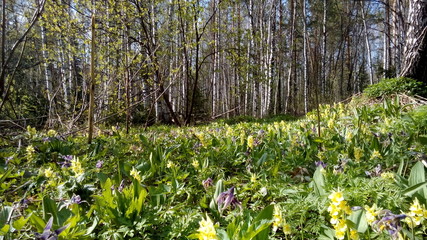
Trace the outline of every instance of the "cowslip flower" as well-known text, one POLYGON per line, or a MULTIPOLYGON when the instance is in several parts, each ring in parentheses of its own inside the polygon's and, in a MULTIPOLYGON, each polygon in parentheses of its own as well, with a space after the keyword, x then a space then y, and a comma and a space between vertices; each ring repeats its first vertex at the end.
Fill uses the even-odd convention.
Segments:
POLYGON ((30 137, 31 137, 35 136, 37 132, 35 128, 34 128, 29 125, 27 127, 27 132, 30 137))
POLYGON ((335 191, 331 193, 328 197, 332 202, 335 205, 339 205, 341 201, 345 200, 344 199, 343 195, 341 191, 335 191))
POLYGON ((176 166, 176 164, 171 161, 168 161, 166 167, 169 168, 175 168, 176 166))
POLYGON ((347 227, 346 220, 346 214, 349 215, 352 211, 350 207, 344 199, 343 193, 342 192, 338 190, 331 193, 328 197, 331 201, 331 202, 328 208, 328 211, 331 217, 330 222, 333 226, 335 230, 335 237, 338 239, 344 239, 347 231, 348 225, 347 227))
POLYGON ((371 155, 370 160, 378 159, 382 159, 382 156, 378 150, 374 150, 371 155))
POLYGON ((76 177, 77 177, 81 176, 84 172, 84 168, 83 170, 81 163, 78 158, 73 158, 75 159, 71 160, 71 167, 70 167, 71 169, 74 173, 76 177))
POLYGON ((394 180, 394 175, 395 177, 394 173, 390 172, 383 172, 382 174, 381 172, 381 176, 383 179, 394 180))
POLYGON ((140 171, 138 171, 134 168, 136 167, 133 167, 130 173, 130 175, 134 178, 139 182, 143 181, 142 180, 140 175, 140 171))
POLYGON ((369 225, 372 225, 376 219, 376 218, 381 210, 382 209, 378 208, 376 204, 373 204, 372 207, 365 206, 366 214, 366 219, 369 225))
POLYGON ((291 234, 292 233, 291 226, 289 224, 285 223, 284 223, 282 229, 284 234, 287 235, 291 234))
POLYGON ((51 129, 47 132, 47 136, 49 137, 53 137, 57 135, 57 132, 55 130, 51 129))
POLYGON ((250 135, 249 137, 248 135, 247 144, 250 149, 253 149, 254 145, 254 137, 250 135))
POLYGON ((282 217, 282 213, 279 208, 280 207, 275 206, 274 208, 273 219, 273 231, 276 232, 278 228, 282 225, 283 220, 282 217))
POLYGON ((420 225, 427 216, 427 211, 424 206, 420 204, 418 199, 416 198, 415 198, 409 209, 410 212, 407 215, 409 218, 405 220, 411 228, 415 226, 416 226, 420 225))
POLYGON ((210 219, 208 215, 206 215, 206 219, 202 219, 199 223, 199 229, 196 231, 198 232, 196 235, 199 240, 217 240, 218 238, 216 234, 215 226, 211 219, 210 219))
POLYGON ((50 178, 54 176, 54 172, 53 171, 50 167, 44 170, 44 174, 46 178, 50 178))
POLYGON ((359 239, 359 235, 357 231, 358 230, 352 229, 350 231, 350 239, 353 240, 359 240, 360 238, 359 239))
POLYGON ((32 161, 34 159, 35 155, 35 149, 32 145, 28 145, 30 146, 27 146, 26 151, 26 156, 29 161, 32 161))
POLYGON ((340 219, 338 223, 334 226, 335 232, 335 236, 336 234, 337 239, 344 239, 346 233, 347 227, 346 220, 344 219, 340 219))
POLYGON ((346 132, 345 139, 347 141, 351 141, 353 137, 353 133, 351 131, 347 131, 349 132, 346 132))
POLYGON ((191 163, 194 168, 198 169, 199 167, 199 161, 195 160, 193 160, 192 163, 191 163))
POLYGON ((361 148, 355 147, 354 150, 354 157, 356 162, 360 162, 360 161, 364 155, 363 150, 361 148))

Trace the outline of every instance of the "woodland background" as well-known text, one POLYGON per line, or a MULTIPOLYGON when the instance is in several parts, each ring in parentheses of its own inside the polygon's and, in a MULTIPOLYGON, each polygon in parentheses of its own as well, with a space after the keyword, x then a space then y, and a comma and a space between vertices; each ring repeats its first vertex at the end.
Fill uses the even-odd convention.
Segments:
POLYGON ((91 85, 94 90, 94 121, 113 124, 123 121, 134 124, 173 123, 181 125, 222 117, 248 116, 259 117, 281 114, 299 115, 308 112, 320 103, 330 103, 344 100, 383 78, 401 75, 403 68, 406 43, 410 37, 411 10, 416 1, 400 0, 368 1, 340 0, 119 0, 33 0, 2 0, 0 99, 0 126, 5 127, 19 127, 29 124, 35 126, 73 128, 87 121, 91 85), (91 60, 95 76, 91 77, 91 60))

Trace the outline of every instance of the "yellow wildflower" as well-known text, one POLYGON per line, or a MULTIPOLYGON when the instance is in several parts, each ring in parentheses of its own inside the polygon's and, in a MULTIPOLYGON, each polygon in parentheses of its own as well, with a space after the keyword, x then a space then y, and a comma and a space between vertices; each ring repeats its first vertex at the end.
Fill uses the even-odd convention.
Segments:
POLYGON ((381 173, 381 177, 385 179, 395 180, 394 179, 394 174, 391 172, 383 172, 385 173, 381 173))
POLYGON ((173 161, 168 161, 166 166, 168 167, 166 168, 172 168, 176 167, 175 163, 171 162, 173 161))
POLYGON ((333 129, 335 125, 335 120, 331 118, 332 119, 329 119, 327 124, 328 128, 333 129))
POLYGON ((35 136, 37 132, 35 128, 34 128, 29 125, 27 127, 27 132, 30 137, 31 137, 35 136))
POLYGON ((349 215, 350 214, 352 213, 350 206, 346 203, 348 202, 344 200, 342 201, 341 201, 339 205, 339 209, 349 215))
POLYGON ((363 150, 361 148, 355 147, 354 150, 354 155, 356 162, 360 162, 361 159, 364 155, 363 150))
POLYGON ((412 204, 409 209, 411 211, 410 215, 413 216, 418 215, 422 215, 423 213, 423 209, 420 204, 418 199, 416 197, 414 201, 412 204))
POLYGON ((139 182, 143 181, 142 180, 140 175, 140 171, 136 171, 138 170, 134 168, 136 167, 133 167, 130 173, 130 175, 134 178, 139 182))
POLYGON ((344 199, 343 195, 341 191, 335 191, 331 193, 328 197, 330 200, 331 198, 332 203, 335 205, 339 205, 341 201, 345 200, 344 199))
POLYGON ((35 150, 33 146, 31 145, 29 145, 26 149, 26 156, 29 161, 33 160, 35 155, 35 150))
POLYGON ((198 233, 197 235, 199 240, 217 240, 218 238, 216 234, 215 226, 214 225, 211 219, 207 216, 206 215, 206 219, 202 219, 199 223, 200 226, 198 230, 197 229, 198 233))
POLYGON ((350 239, 353 240, 359 240, 359 235, 357 231, 358 230, 352 229, 351 228, 350 235, 350 239))
POLYGON ((375 204, 371 207, 365 206, 366 214, 366 219, 368 223, 369 224, 371 225, 376 219, 376 217, 381 209, 377 208, 376 204, 375 204))
POLYGON ((191 163, 194 168, 198 169, 199 167, 199 162, 197 160, 193 160, 192 163, 191 163))
POLYGON ((51 129, 47 132, 48 137, 53 137, 57 135, 57 132, 55 130, 51 129))
POLYGON ((253 136, 249 136, 247 140, 247 144, 249 148, 253 149, 254 145, 254 140, 253 136))
POLYGON ((84 169, 82 167, 81 163, 78 158, 73 158, 75 159, 71 160, 71 167, 70 167, 71 169, 74 173, 76 177, 77 177, 83 174, 84 173, 84 169))
POLYGON ((332 202, 328 208, 328 212, 329 212, 331 216, 338 216, 340 211, 340 207, 339 209, 338 205, 336 205, 333 203, 332 202))
POLYGON ((250 181, 253 183, 255 183, 256 182, 258 177, 255 173, 251 173, 250 181))
POLYGON ((353 137, 353 133, 350 131, 348 131, 345 136, 345 140, 347 141, 351 141, 353 137))
POLYGON ((410 211, 408 215, 410 219, 408 220, 411 222, 410 226, 413 227, 413 225, 417 226, 421 224, 427 214, 427 211, 424 206, 420 204, 418 199, 416 197, 409 209, 410 211))
POLYGON ((347 228, 346 220, 344 219, 340 219, 338 223, 334 226, 335 230, 335 234, 338 240, 339 239, 344 239, 347 228))
POLYGON ((382 157, 379 151, 378 150, 374 150, 372 153, 371 158, 370 156, 370 160, 373 160, 379 158, 377 159, 382 159, 382 157))
POLYGON ((275 206, 273 216, 273 230, 275 233, 282 223, 283 219, 282 218, 282 214, 280 210, 277 206, 275 206))
POLYGON ((291 234, 291 226, 289 224, 285 223, 283 225, 283 232, 286 236, 287 235, 291 234))
POLYGON ((54 172, 53 171, 50 167, 44 170, 44 175, 48 178, 50 178, 54 176, 54 172))

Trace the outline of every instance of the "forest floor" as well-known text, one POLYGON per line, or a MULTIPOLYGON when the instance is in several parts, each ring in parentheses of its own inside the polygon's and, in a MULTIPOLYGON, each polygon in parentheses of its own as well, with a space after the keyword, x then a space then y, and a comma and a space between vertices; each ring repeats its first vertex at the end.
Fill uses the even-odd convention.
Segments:
POLYGON ((132 128, 129 134, 115 127, 99 130, 92 144, 87 144, 87 136, 79 135, 63 137, 56 130, 38 131, 31 127, 10 142, 3 140, 0 149, 0 239, 55 239, 59 235, 58 239, 189 239, 381 239, 422 239, 426 236, 427 200, 427 184, 425 170, 427 158, 427 105, 421 100, 403 94, 378 100, 354 100, 348 104, 324 105, 302 118, 289 121, 279 119, 251 122, 235 122, 223 120, 201 126, 177 128, 172 126, 157 126, 146 129, 132 128))

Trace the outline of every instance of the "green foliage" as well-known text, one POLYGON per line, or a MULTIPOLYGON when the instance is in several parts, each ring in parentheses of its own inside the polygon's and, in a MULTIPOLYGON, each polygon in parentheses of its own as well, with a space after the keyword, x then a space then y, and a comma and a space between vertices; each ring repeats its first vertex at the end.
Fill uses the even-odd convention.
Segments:
MULTIPOLYGON (((362 207, 340 217, 348 228, 355 230, 361 239, 375 238, 386 239, 389 233, 378 231, 368 220, 368 209, 374 206, 386 210, 374 217, 379 221, 386 212, 410 214, 417 200, 421 207, 427 205, 425 171, 422 161, 426 158, 427 112, 425 107, 411 108, 401 105, 399 99, 393 98, 374 105, 355 107, 341 104, 320 106, 321 137, 317 133, 317 113, 311 112, 303 119, 291 121, 259 121, 226 123, 222 121, 195 127, 177 128, 169 126, 153 126, 144 131, 136 128, 127 134, 119 128, 103 129, 89 146, 84 135, 61 137, 54 131, 38 132, 32 127, 16 139, 21 139, 22 146, 4 145, 0 151, 0 228, 3 239, 13 239, 19 236, 34 238, 34 232, 42 232, 52 218, 51 231, 63 229, 58 239, 174 239, 199 238, 206 229, 202 225, 207 223, 219 239, 334 239, 337 233, 332 224, 329 209, 331 192, 341 191, 348 207, 362 207)), ((409 223, 402 220, 402 234, 412 234, 409 223)), ((413 227, 416 238, 425 230, 422 224, 413 227)))
POLYGON ((403 94, 414 95, 427 96, 427 90, 426 86, 422 82, 409 78, 401 77, 396 78, 390 78, 382 79, 379 83, 371 85, 364 89, 364 94, 371 98, 377 98, 387 96, 394 94, 405 93, 403 94))

